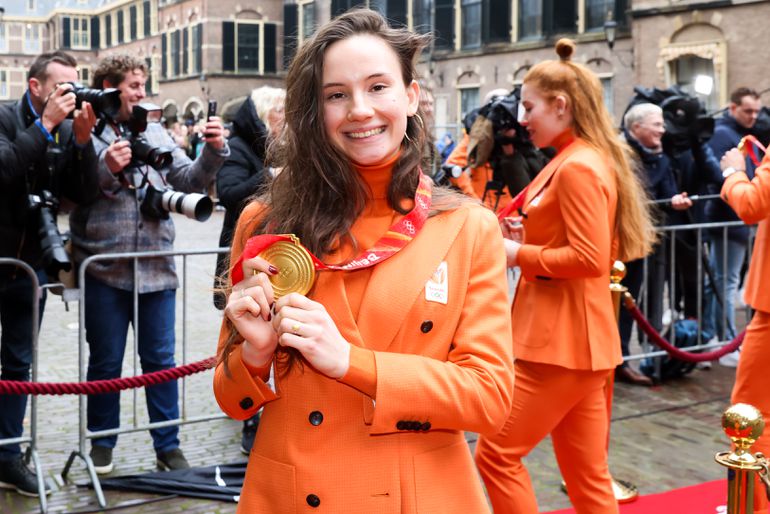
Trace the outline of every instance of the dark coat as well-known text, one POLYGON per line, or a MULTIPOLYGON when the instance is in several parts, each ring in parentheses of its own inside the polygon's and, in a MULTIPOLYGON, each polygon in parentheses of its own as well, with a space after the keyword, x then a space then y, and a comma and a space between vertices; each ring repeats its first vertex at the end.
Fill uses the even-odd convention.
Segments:
MULTIPOLYGON (((38 211, 28 208, 28 198, 30 194, 40 195, 43 190, 49 191, 57 198, 65 198, 76 203, 89 203, 95 200, 99 195, 96 157, 92 141, 81 149, 75 147, 71 120, 65 120, 53 133, 54 142, 50 142, 39 126, 35 124, 37 118, 30 106, 27 92, 20 101, 0 107, 0 256, 18 258, 29 264, 36 269, 42 269, 45 265, 39 237, 40 217, 38 211)), ((0 276, 5 276, 9 268, 0 269, 0 276)))
MULTIPOLYGON (((238 110, 233 121, 233 129, 229 144, 231 153, 217 174, 216 183, 219 202, 226 210, 219 242, 220 247, 230 247, 233 232, 240 214, 248 199, 256 193, 266 182, 269 176, 264 164, 267 136, 266 126, 257 115, 253 101, 248 97, 238 110)), ((216 277, 224 277, 226 254, 219 254, 217 260, 216 277)), ((220 308, 224 307, 224 297, 215 293, 214 304, 220 308)))
MULTIPOLYGON (((752 132, 739 124, 733 117, 728 114, 717 121, 713 136, 708 143, 716 158, 720 159, 729 150, 737 146, 741 139, 752 132)), ((722 200, 711 200, 706 207, 706 221, 713 222, 738 221, 739 218, 730 206, 722 200)), ((728 239, 748 243, 749 227, 736 227, 728 230, 728 239)), ((749 180, 753 179, 755 166, 752 160, 748 156, 745 161, 746 171, 749 180)), ((721 229, 717 229, 717 233, 721 234, 721 229)))

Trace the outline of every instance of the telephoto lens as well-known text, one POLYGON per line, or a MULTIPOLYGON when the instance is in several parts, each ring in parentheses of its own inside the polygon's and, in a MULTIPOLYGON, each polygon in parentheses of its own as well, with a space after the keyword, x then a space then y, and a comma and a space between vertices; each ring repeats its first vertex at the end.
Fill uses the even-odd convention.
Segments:
POLYGON ((207 220, 211 216, 213 209, 213 201, 206 195, 195 193, 191 193, 187 194, 171 190, 165 190, 162 195, 161 203, 164 210, 183 214, 188 217, 202 222, 207 220))

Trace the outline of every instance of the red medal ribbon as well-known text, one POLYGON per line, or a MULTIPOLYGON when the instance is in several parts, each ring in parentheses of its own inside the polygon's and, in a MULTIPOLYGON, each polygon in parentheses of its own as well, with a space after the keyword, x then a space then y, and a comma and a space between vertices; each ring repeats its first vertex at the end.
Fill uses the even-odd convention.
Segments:
POLYGON ((760 160, 757 155, 756 149, 759 148, 764 154, 768 153, 766 148, 754 135, 744 136, 739 144, 739 147, 745 155, 748 154, 755 166, 760 166, 760 160))
MULTIPOLYGON (((431 201, 431 180, 420 171, 420 180, 415 193, 413 209, 405 216, 391 226, 387 232, 369 249, 364 251, 349 262, 342 265, 333 265, 324 263, 309 251, 316 271, 329 270, 351 271, 372 266, 389 258, 407 245, 421 229, 427 219, 431 201)), ((266 234, 251 237, 247 242, 241 255, 234 265, 231 271, 232 284, 235 285, 243 279, 243 273, 242 264, 245 259, 249 259, 258 255, 267 248, 278 241, 291 241, 291 237, 287 235, 266 234)))
POLYGON ((506 217, 507 217, 513 212, 522 208, 524 204, 525 197, 529 187, 529 184, 520 191, 506 207, 500 210, 497 214, 498 220, 501 221, 506 217))

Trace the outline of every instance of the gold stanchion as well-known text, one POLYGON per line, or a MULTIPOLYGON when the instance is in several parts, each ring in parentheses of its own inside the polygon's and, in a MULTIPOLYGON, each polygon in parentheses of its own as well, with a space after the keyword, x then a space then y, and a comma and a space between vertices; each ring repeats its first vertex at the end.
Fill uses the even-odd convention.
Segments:
POLYGON ((753 500, 756 472, 763 481, 770 498, 770 484, 769 469, 770 463, 762 453, 751 454, 750 448, 762 434, 765 424, 761 412, 751 405, 738 403, 727 409, 722 416, 722 426, 725 433, 734 444, 734 450, 730 452, 720 452, 716 454, 715 459, 718 463, 728 468, 728 487, 727 514, 752 514, 754 510, 753 500))
MULTIPOLYGON (((615 261, 611 270, 610 279, 610 290, 612 297, 616 322, 618 321, 620 313, 621 302, 623 295, 628 289, 620 283, 626 275, 626 266, 620 261, 615 261)), ((626 481, 612 477, 612 482, 613 494, 618 503, 629 503, 638 499, 638 491, 636 486, 626 481)), ((609 448, 609 441, 614 385, 614 370, 609 373, 605 387, 605 394, 607 409, 608 430, 607 431, 607 448, 609 448)), ((562 488, 566 493, 566 484, 562 481, 562 488)))

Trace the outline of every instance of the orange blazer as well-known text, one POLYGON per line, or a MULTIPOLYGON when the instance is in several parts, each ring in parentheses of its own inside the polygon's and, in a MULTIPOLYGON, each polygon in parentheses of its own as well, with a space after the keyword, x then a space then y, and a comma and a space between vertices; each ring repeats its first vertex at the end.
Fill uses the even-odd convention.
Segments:
POLYGON ((745 289, 745 302, 756 310, 770 313, 770 290, 766 287, 770 276, 770 230, 768 226, 770 215, 770 156, 766 154, 761 164, 755 171, 755 177, 750 181, 745 173, 737 172, 729 176, 725 181, 721 190, 721 196, 746 224, 758 224, 754 246, 745 289))
MULTIPOLYGON (((504 251, 500 229, 493 214, 474 203, 430 218, 414 240, 394 256, 374 267, 356 320, 352 318, 346 298, 342 272, 321 271, 310 297, 324 304, 347 341, 373 351, 377 378, 375 400, 340 380, 328 379, 307 365, 284 376, 275 375, 275 392, 259 377, 251 376, 242 362, 240 345, 227 357, 232 376, 227 376, 220 364, 215 371, 214 393, 223 411, 235 419, 246 419, 265 406, 248 466, 238 512, 284 514, 310 511, 309 502, 321 501, 316 511, 336 514, 417 513, 481 513, 490 512, 462 431, 494 433, 505 423, 512 402, 513 374, 504 251), (446 302, 429 301, 425 284, 430 280, 442 282, 446 277, 446 302)), ((232 254, 237 259, 252 228, 247 222, 255 212, 253 203, 242 214, 236 230, 232 254)), ((219 341, 220 350, 229 333, 224 326, 219 341)))
MULTIPOLYGON (((493 171, 491 166, 487 163, 479 167, 471 169, 470 176, 464 172, 458 179, 450 179, 451 183, 467 195, 480 200, 484 197, 487 182, 493 179, 493 171)), ((464 134, 460 142, 452 151, 446 161, 446 164, 456 165, 465 168, 468 166, 467 156, 468 154, 469 134, 464 134)), ((508 205, 512 200, 506 185, 502 190, 502 194, 497 205, 497 211, 508 205)), ((490 209, 494 210, 496 198, 495 193, 489 192, 484 200, 484 204, 490 209)))
POLYGON ((557 365, 572 369, 600 370, 613 368, 622 361, 618 330, 609 289, 617 194, 615 177, 606 158, 582 140, 576 139, 559 153, 534 179, 527 191, 523 208, 524 242, 518 254, 519 265, 522 273, 512 307, 514 354, 517 359, 557 365))

